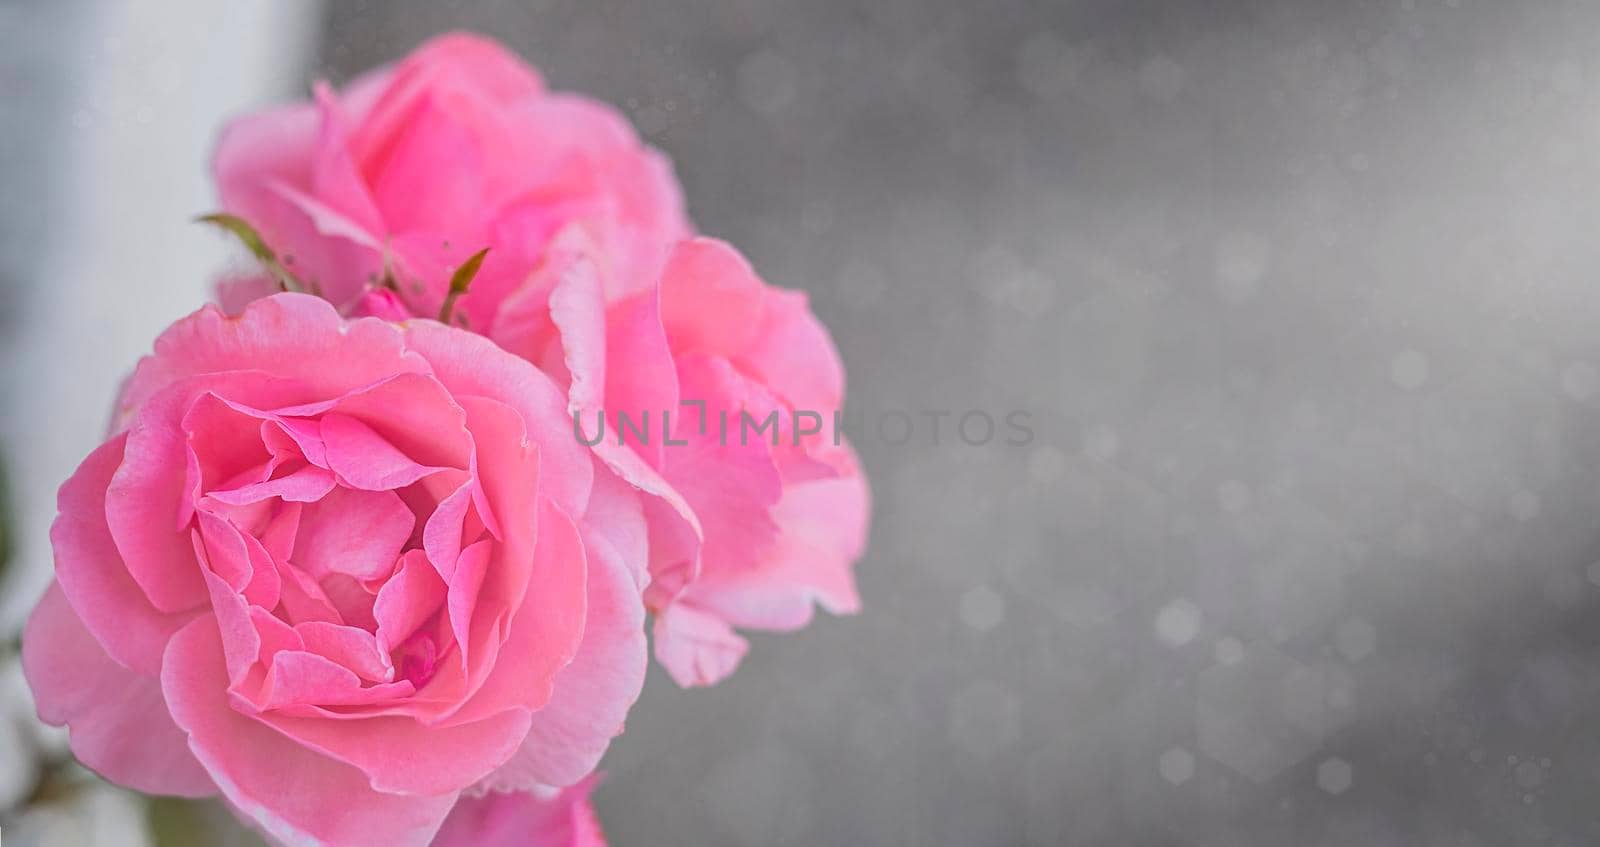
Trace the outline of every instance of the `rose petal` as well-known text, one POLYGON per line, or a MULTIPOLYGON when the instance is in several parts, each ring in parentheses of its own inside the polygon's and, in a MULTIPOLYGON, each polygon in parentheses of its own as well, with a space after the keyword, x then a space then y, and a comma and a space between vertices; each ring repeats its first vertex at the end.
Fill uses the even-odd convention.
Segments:
POLYGON ((755 566, 777 538, 778 528, 768 513, 783 495, 783 483, 773 459, 770 441, 748 428, 740 413, 749 405, 737 392, 742 388, 724 360, 689 357, 681 361, 679 371, 686 396, 706 397, 711 415, 718 419, 709 433, 684 432, 686 444, 663 451, 663 475, 695 511, 706 536, 701 552, 701 574, 755 566), (728 421, 724 433, 720 418, 725 411, 728 421))
POLYGON ((377 636, 379 648, 386 652, 393 650, 407 639, 443 606, 447 587, 421 551, 411 550, 404 555, 394 576, 386 582, 380 590, 374 605, 374 614, 378 627, 377 636))
POLYGON ((319 81, 312 87, 319 120, 316 151, 311 168, 311 193, 350 223, 350 234, 345 236, 355 240, 361 236, 370 237, 384 233, 385 227, 374 202, 357 168, 349 147, 347 123, 338 95, 324 82, 319 81))
POLYGON ((441 578, 447 582, 453 580, 457 560, 463 547, 465 521, 474 497, 475 481, 469 480, 440 501, 425 525, 423 541, 427 557, 441 578))
MULTIPOLYGON (((356 320, 346 325, 332 305, 320 298, 301 294, 279 294, 251 303, 240 316, 230 318, 218 308, 207 306, 171 325, 155 342, 155 353, 142 359, 124 386, 118 405, 119 428, 126 425, 132 411, 146 404, 154 394, 184 378, 207 373, 230 383, 238 378, 235 372, 252 371, 283 379, 302 395, 301 403, 318 398, 336 397, 404 372, 426 372, 428 364, 419 357, 404 354, 400 331, 390 323, 375 319, 356 320)), ((228 398, 252 403, 251 398, 229 393, 228 398)))
POLYGON ((472 625, 479 594, 490 564, 490 558, 494 551, 494 545, 486 540, 478 542, 463 549, 456 562, 449 587, 447 605, 449 618, 463 662, 472 667, 474 636, 472 625))
POLYGON ((359 628, 318 621, 307 621, 293 627, 307 651, 324 657, 348 669, 364 679, 373 682, 393 681, 394 670, 385 651, 381 650, 373 634, 359 628))
POLYGON ((360 706, 407 697, 416 690, 409 681, 401 681, 363 686, 360 678, 347 667, 323 655, 306 651, 284 650, 274 654, 255 704, 264 712, 263 719, 276 724, 295 711, 297 706, 360 706))
POLYGON ((828 422, 843 405, 844 375, 838 352, 828 332, 810 311, 804 292, 768 288, 758 329, 750 343, 734 356, 735 361, 758 378, 792 408, 815 412, 828 422))
MULTIPOLYGON (((372 788, 385 794, 430 795, 452 791, 481 779, 508 759, 527 732, 528 713, 519 709, 506 711, 485 719, 449 727, 424 728, 412 718, 383 716, 336 722, 320 717, 297 717, 274 712, 263 716, 264 721, 308 747, 358 768, 368 775, 372 788)), ((401 681, 390 686, 409 690, 411 684, 401 681)))
MULTIPOLYGON (((583 543, 573 522, 550 501, 541 499, 537 550, 521 608, 513 610, 505 640, 483 684, 459 709, 446 712, 444 717, 449 725, 473 721, 509 709, 535 711, 545 706, 551 697, 554 677, 576 656, 585 626, 587 564, 583 543)), ((485 616, 482 606, 474 617, 474 635, 485 616)))
POLYGON ((337 413, 328 413, 321 418, 321 433, 330 466, 348 486, 371 491, 385 491, 406 486, 443 468, 422 465, 410 458, 372 428, 356 418, 337 413))
POLYGON ((362 581, 387 577, 393 570, 403 546, 411 535, 416 517, 392 491, 367 491, 338 487, 321 500, 304 507, 292 561, 318 579, 331 574, 343 574, 362 581))
POLYGON ((493 793, 461 799, 440 831, 433 847, 606 847, 606 841, 589 798, 601 775, 595 774, 568 788, 558 790, 546 787, 531 792, 493 793))
POLYGON ((270 609, 277 606, 281 595, 281 581, 276 568, 262 550, 253 555, 250 540, 232 522, 202 510, 199 514, 200 528, 197 532, 203 542, 196 554, 203 556, 213 572, 222 577, 233 590, 241 592, 250 603, 270 609))
POLYGON ((592 533, 586 535, 589 569, 587 608, 583 641, 571 663, 557 675, 550 701, 534 715, 528 736, 514 758, 484 781, 483 787, 493 790, 531 790, 537 785, 569 785, 593 771, 613 738, 622 732, 624 719, 643 687, 648 650, 643 625, 644 610, 630 567, 609 543, 592 533))
POLYGON ((745 350, 760 329, 765 287, 743 256, 726 243, 711 238, 695 238, 680 243, 672 250, 661 276, 661 318, 674 353, 700 352, 727 356, 745 350))
POLYGON ((213 783, 188 749, 185 736, 168 714, 157 678, 137 674, 112 659, 85 627, 58 584, 52 584, 30 617, 23 639, 22 665, 39 710, 39 718, 48 724, 69 726, 72 750, 79 760, 111 781, 148 793, 201 797, 216 793, 213 783))
POLYGON ((520 415, 529 440, 540 446, 541 493, 554 499, 565 512, 580 513, 588 497, 593 471, 587 451, 573 438, 564 396, 549 378, 528 363, 507 354, 488 339, 452 329, 431 321, 413 321, 406 326, 407 346, 426 357, 433 368, 435 378, 459 400, 466 395, 484 396, 509 406, 520 415))
POLYGON ((715 685, 733 672, 748 650, 748 642, 734 632, 726 622, 680 601, 657 613, 654 625, 655 657, 679 685, 686 688, 715 685))
POLYGON ((866 485, 859 475, 789 487, 773 515, 782 528, 776 545, 757 567, 705 573, 684 595, 685 599, 738 627, 786 632, 805 626, 811 620, 813 602, 820 603, 833 614, 853 614, 861 609, 852 569, 864 543, 868 511, 866 485))
POLYGON ((353 847, 426 847, 456 800, 456 793, 400 795, 377 792, 359 769, 332 759, 233 709, 227 698, 225 668, 214 622, 199 618, 178 632, 167 649, 161 679, 162 689, 176 724, 189 734, 189 746, 231 804, 280 841, 293 844, 338 844, 353 847))
POLYGON ((242 506, 273 498, 296 502, 307 503, 315 502, 328 494, 336 484, 335 478, 328 470, 312 465, 308 465, 284 476, 231 489, 210 491, 207 496, 213 500, 232 505, 242 506))
POLYGON ((75 609, 81 609, 84 624, 113 659, 139 672, 154 676, 160 669, 160 656, 169 638, 193 616, 193 612, 169 614, 158 611, 126 569, 106 523, 106 492, 123 458, 127 435, 117 435, 91 453, 61 488, 58 497, 59 514, 49 533, 55 553, 56 575, 62 590, 75 609))

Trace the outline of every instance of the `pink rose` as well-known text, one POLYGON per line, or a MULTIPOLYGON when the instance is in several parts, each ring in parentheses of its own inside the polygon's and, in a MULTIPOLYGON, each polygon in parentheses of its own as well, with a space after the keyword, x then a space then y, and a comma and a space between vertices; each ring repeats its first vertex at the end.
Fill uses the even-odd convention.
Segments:
POLYGON ((562 789, 541 789, 530 792, 492 793, 460 800, 438 834, 433 847, 605 847, 607 843, 589 797, 600 777, 596 774, 572 786, 562 789))
POLYGON ((396 325, 373 317, 347 321, 322 299, 283 293, 254 302, 234 319, 209 306, 169 327, 126 383, 112 434, 61 488, 53 538, 57 579, 28 621, 23 663, 44 721, 69 726, 72 749, 84 763, 115 782, 155 794, 220 795, 239 813, 285 844, 425 846, 466 790, 523 790, 574 784, 591 772, 641 689, 645 659, 640 595, 645 529, 639 498, 573 441, 560 390, 540 372, 481 337, 422 319, 396 325))
MULTIPOLYGON (((691 231, 666 157, 642 144, 625 118, 606 105, 579 96, 547 91, 537 73, 495 42, 469 34, 449 34, 430 40, 397 65, 364 75, 337 93, 323 83, 316 86, 314 102, 270 109, 235 120, 223 133, 212 165, 224 209, 252 223, 294 276, 349 314, 366 292, 390 286, 416 315, 436 316, 452 270, 479 249, 490 247, 488 258, 455 314, 457 322, 486 333, 495 318, 494 309, 537 263, 550 239, 563 230, 579 229, 598 247, 608 278, 621 287, 649 285, 671 244, 691 231)), ((265 277, 225 279, 221 299, 229 312, 275 288, 265 277)))
POLYGON ((804 293, 767 286, 732 246, 703 237, 682 242, 671 253, 657 286, 619 295, 603 282, 603 265, 583 242, 559 243, 539 273, 508 300, 494 340, 566 382, 582 441, 597 438, 602 411, 606 429, 594 448, 612 467, 647 493, 652 581, 645 598, 655 613, 655 655, 681 686, 713 685, 733 671, 749 647, 733 628, 789 632, 809 623, 814 602, 839 615, 860 608, 852 571, 865 546, 870 496, 857 459, 834 423, 843 401, 843 370, 828 332, 810 312, 804 293), (619 429, 619 411, 635 426, 644 421, 644 437, 619 429))

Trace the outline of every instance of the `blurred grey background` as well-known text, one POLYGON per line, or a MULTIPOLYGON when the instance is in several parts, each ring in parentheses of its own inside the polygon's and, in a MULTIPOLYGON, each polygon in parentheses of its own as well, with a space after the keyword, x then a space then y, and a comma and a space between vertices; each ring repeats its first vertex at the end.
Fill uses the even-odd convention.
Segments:
MULTIPOLYGON (((716 689, 683 693, 656 670, 611 757, 598 804, 614 845, 1588 845, 1600 836, 1600 237, 1600 8, 1588 2, 1153 0, 970 3, 948 0, 440 3, 408 1, 291 6, 306 22, 195 39, 207 48, 179 62, 163 90, 122 82, 132 106, 98 104, 63 79, 106 62, 104 42, 63 55, 38 21, 71 20, 59 7, 0 4, 43 72, 5 75, 5 117, 3 333, 31 340, 9 362, 59 360, 61 337, 30 335, 36 304, 74 295, 71 280, 41 276, 31 246, 75 225, 61 194, 59 137, 83 138, 80 123, 166 127, 202 150, 218 116, 299 92, 315 76, 341 81, 448 28, 475 28, 505 40, 561 87, 612 101, 675 160, 698 225, 741 246, 770 282, 808 290, 846 358, 854 410, 1029 410, 1037 439, 1026 448, 941 442, 859 443, 877 495, 872 548, 858 570, 867 610, 785 637, 758 637, 742 671, 716 689), (178 105, 202 91, 201 125, 137 124, 149 89, 178 105), (219 77, 243 60, 232 44, 264 68, 244 82, 219 77)), ((203 278, 164 283, 162 268, 127 261, 149 239, 76 242, 163 316, 189 311, 203 278)), ((40 434, 35 389, 17 389, 0 417, 13 455, 87 452, 91 437, 40 434)), ((16 487, 23 549, 38 551, 53 470, 24 471, 16 487)), ((203 161, 189 149, 155 145, 133 164, 204 181, 203 161)), ((148 45, 185 37, 146 23, 148 45)), ((173 61, 159 48, 127 69, 173 61)), ((178 248, 215 241, 183 231, 178 248)), ((98 363, 106 350, 67 352, 98 363)))

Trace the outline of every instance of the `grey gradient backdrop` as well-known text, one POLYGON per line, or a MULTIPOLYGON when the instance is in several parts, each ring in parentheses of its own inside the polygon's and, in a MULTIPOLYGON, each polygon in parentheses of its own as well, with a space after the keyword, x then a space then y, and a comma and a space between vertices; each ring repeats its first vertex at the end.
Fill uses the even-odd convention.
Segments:
POLYGON ((947 1, 433 3, 331 3, 315 72, 341 81, 445 28, 472 27, 498 36, 542 68, 553 85, 614 101, 675 161, 697 223, 743 248, 770 282, 806 289, 845 355, 854 409, 1032 411, 1037 440, 1026 449, 944 443, 859 444, 877 496, 872 548, 858 569, 866 612, 783 637, 758 637, 742 671, 713 691, 681 692, 657 669, 613 754, 598 803, 615 845, 1586 845, 1600 840, 1600 237, 1600 8, 1589 3, 1468 0, 990 3, 947 1))

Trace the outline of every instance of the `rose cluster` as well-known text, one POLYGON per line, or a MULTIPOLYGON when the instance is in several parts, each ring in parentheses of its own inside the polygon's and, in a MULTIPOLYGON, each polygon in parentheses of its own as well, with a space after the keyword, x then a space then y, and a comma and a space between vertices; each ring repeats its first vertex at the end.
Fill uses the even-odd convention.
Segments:
POLYGON ((493 41, 452 33, 338 90, 318 84, 311 100, 239 118, 222 132, 214 162, 223 224, 246 243, 258 261, 218 282, 219 299, 167 328, 123 385, 107 438, 62 486, 52 535, 56 576, 24 632, 24 668, 44 721, 67 726, 76 758, 111 781, 149 793, 217 798, 273 842, 289 845, 602 845, 590 799, 598 763, 642 689, 648 652, 684 687, 716 684, 734 671, 749 649, 739 630, 788 631, 807 625, 817 604, 838 615, 859 609, 852 570, 865 545, 869 491, 851 446, 831 426, 793 427, 808 411, 829 422, 844 399, 840 357, 801 293, 769 286, 729 244, 695 234, 667 159, 642 143, 621 114, 590 99, 548 90, 536 72, 493 41), (642 420, 654 414, 663 439, 576 438, 575 422, 642 420), (704 423, 731 414, 779 421, 766 438, 727 440, 704 423))

